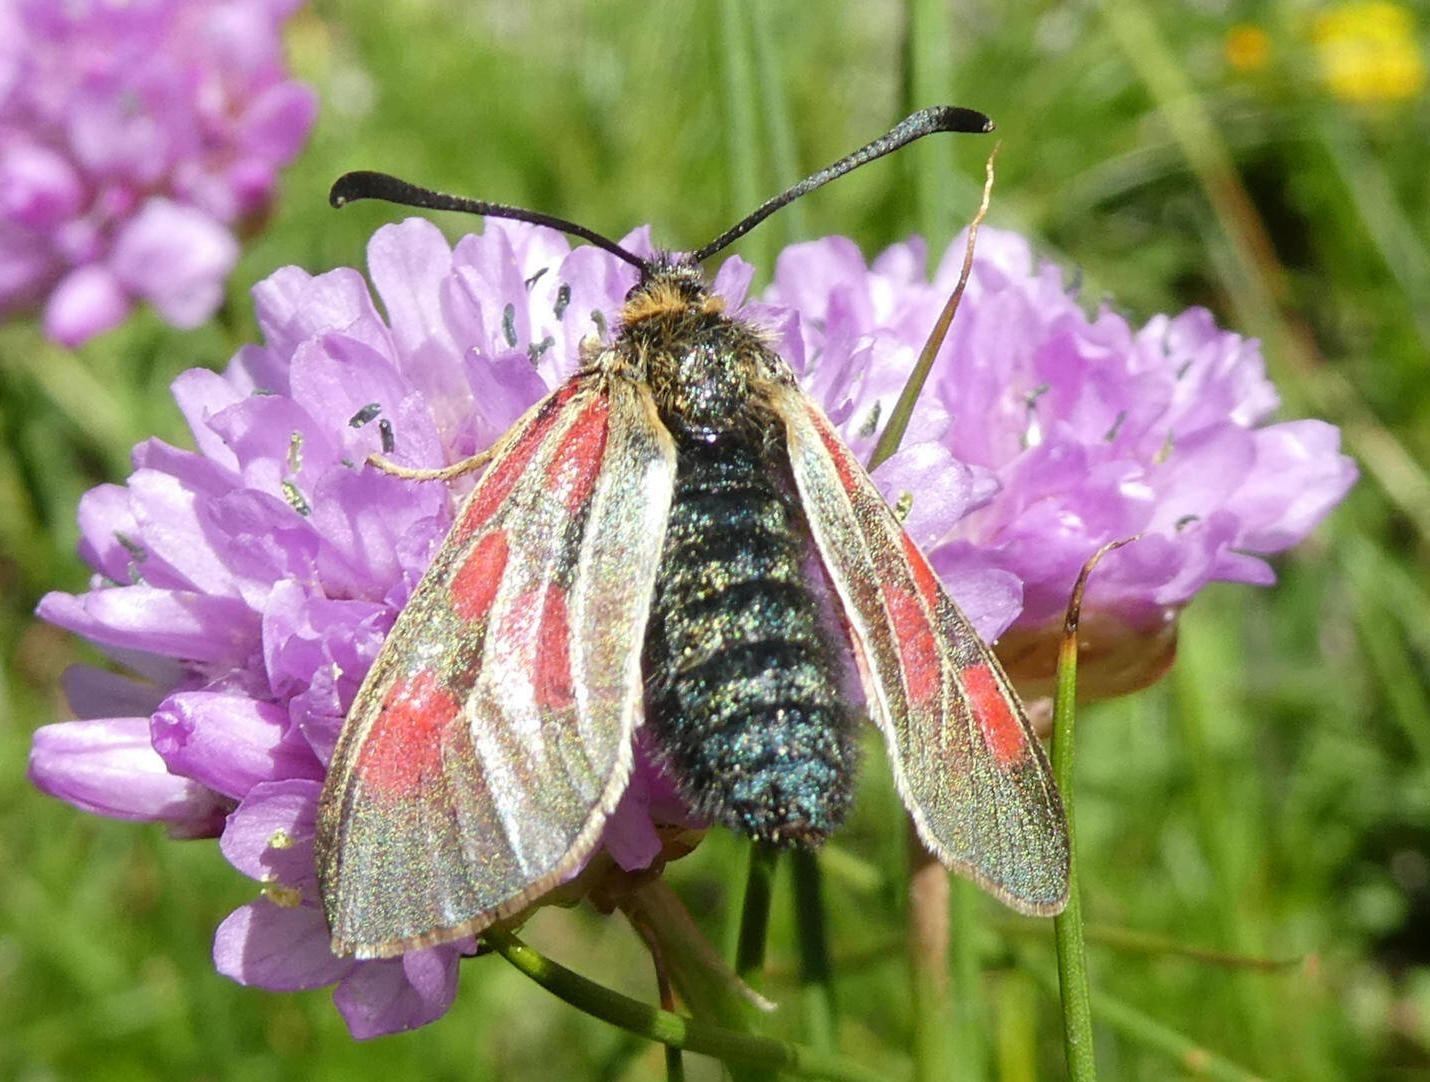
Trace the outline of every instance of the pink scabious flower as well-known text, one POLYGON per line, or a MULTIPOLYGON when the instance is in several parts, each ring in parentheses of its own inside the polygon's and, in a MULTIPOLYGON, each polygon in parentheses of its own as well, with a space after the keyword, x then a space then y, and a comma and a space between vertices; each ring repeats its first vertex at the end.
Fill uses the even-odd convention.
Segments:
POLYGON ((192 328, 214 314, 239 251, 234 232, 256 223, 271 201, 278 169, 298 153, 313 123, 317 104, 310 89, 286 77, 279 30, 298 0, 5 0, 0 5, 0 318, 39 306, 48 336, 73 346, 120 323, 137 301, 149 301, 170 324, 192 328))
MULTIPOLYGON (((244 346, 222 376, 205 370, 184 373, 174 384, 197 450, 141 443, 126 485, 105 485, 86 494, 79 511, 82 554, 97 574, 84 595, 48 594, 39 615, 92 640, 138 678, 80 669, 69 677, 70 702, 80 719, 44 727, 35 735, 30 777, 44 790, 100 815, 168 823, 176 835, 218 836, 225 857, 264 886, 255 901, 235 910, 216 932, 215 963, 221 972, 245 983, 281 990, 336 984, 334 1000, 359 1038, 414 1027, 438 1018, 450 1003, 468 940, 377 962, 334 957, 319 904, 312 851, 317 798, 345 712, 390 627, 448 530, 463 487, 406 481, 364 464, 374 450, 414 467, 459 460, 489 446, 530 406, 577 371, 579 341, 613 325, 636 273, 627 263, 547 230, 497 220, 452 247, 423 219, 380 228, 369 245, 369 271, 381 308, 356 270, 339 269, 315 277, 290 266, 255 287, 263 345, 244 346)), ((1265 579, 1249 563, 1198 539, 1181 482, 1163 484, 1157 464, 1165 462, 1168 418, 1197 417, 1204 429, 1229 424, 1253 440, 1244 393, 1263 386, 1253 351, 1190 315, 1209 345, 1163 331, 1132 334, 1115 316, 1088 323, 1049 272, 1034 275, 1021 242, 995 234, 991 251, 1024 253, 1009 269, 997 260, 979 267, 954 350, 978 349, 972 377, 946 356, 903 439, 903 447, 873 475, 894 502, 913 493, 906 521, 980 631, 992 638, 1016 618, 1025 587, 1029 604, 1047 608, 1103 534, 1044 538, 1044 554, 1064 578, 1024 551, 1036 547, 1034 498, 1060 499, 1061 518, 1109 522, 1113 537, 1166 520, 1172 554, 1133 563, 1108 596, 1139 607, 1182 603, 1213 574, 1265 579), (1121 472, 1147 475, 1127 497, 1140 496, 1141 517, 1109 509, 1112 488, 1063 467, 1049 483, 1009 465, 1055 439, 1084 450, 1129 442, 1121 472), (1104 411, 1068 390, 1026 393, 1054 379, 1102 390, 1113 400, 1104 411), (1188 371, 1137 379, 1178 342, 1188 371), (1171 389, 1158 413, 1150 396, 1160 378, 1171 389), (1165 511, 1157 500, 1169 492, 1180 501, 1165 511), (1129 448, 1156 443, 1142 460, 1129 448)), ((789 250, 761 303, 744 303, 752 268, 737 259, 727 261, 714 279, 734 313, 758 321, 857 451, 866 456, 939 305, 950 273, 922 282, 922 251, 916 244, 890 249, 870 270, 846 239, 831 239, 789 250)), ((1295 517, 1275 476, 1294 486, 1317 474, 1285 467, 1288 454, 1262 456, 1262 473, 1232 485, 1220 503, 1196 505, 1207 519, 1231 510, 1236 522, 1253 521, 1237 541, 1264 552, 1307 528, 1335 497, 1295 517)), ((660 826, 691 822, 669 781, 644 760, 607 828, 600 857, 630 871, 661 862, 660 826)), ((1304 438, 1295 444, 1348 484, 1348 468, 1329 442, 1304 438)), ((626 238, 631 251, 650 251, 645 231, 626 238)), ((1269 388, 1250 395, 1258 410, 1267 407, 1269 388)))
MULTIPOLYGON (((1104 558, 1090 581, 1083 608, 1081 691, 1101 696, 1131 690, 1156 680, 1171 661, 1177 611, 1211 580, 1268 585, 1275 575, 1264 557, 1297 544, 1340 501, 1358 475, 1353 461, 1339 453, 1339 431, 1321 420, 1265 423, 1279 404, 1256 342, 1219 329, 1203 308, 1154 318, 1139 329, 1105 306, 1089 315, 1054 264, 1035 259, 1029 241, 1015 233, 984 227, 965 296, 915 414, 917 438, 965 473, 979 506, 954 523, 942 517, 919 533, 920 507, 942 496, 926 482, 875 471, 891 501, 912 494, 910 526, 939 570, 1000 568, 1022 584, 1022 612, 998 644, 1000 656, 1027 694, 1048 689, 1064 610, 1081 565, 1105 543, 1140 537, 1104 558)), ((781 255, 766 301, 799 311, 798 339, 825 401, 831 403, 859 453, 871 448, 963 264, 964 240, 954 240, 929 283, 923 242, 895 245, 868 265, 852 242, 836 237, 791 247, 781 255)))

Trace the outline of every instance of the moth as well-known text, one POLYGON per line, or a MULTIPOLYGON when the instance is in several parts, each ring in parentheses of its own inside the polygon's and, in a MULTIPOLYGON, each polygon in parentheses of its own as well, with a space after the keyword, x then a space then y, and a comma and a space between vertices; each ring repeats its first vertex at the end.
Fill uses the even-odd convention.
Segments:
POLYGON ((987 132, 992 123, 975 111, 943 106, 913 114, 885 135, 771 200, 698 251, 642 258, 584 227, 534 212, 431 192, 379 173, 346 174, 332 189, 334 206, 365 197, 552 225, 607 249, 639 271, 608 343, 587 342, 578 374, 528 411, 483 458, 485 469, 375 660, 345 720, 321 797, 316 839, 318 879, 335 953, 379 958, 479 933, 568 878, 591 856, 631 774, 637 730, 643 731, 692 806, 713 820, 773 846, 816 846, 840 825, 850 801, 861 721, 841 683, 851 655, 868 712, 886 740, 897 788, 925 845, 943 862, 1025 914, 1055 914, 1067 899, 1068 845, 1064 816, 1045 756, 1004 673, 827 418, 757 328, 726 313, 699 266, 796 196, 934 131, 987 132))

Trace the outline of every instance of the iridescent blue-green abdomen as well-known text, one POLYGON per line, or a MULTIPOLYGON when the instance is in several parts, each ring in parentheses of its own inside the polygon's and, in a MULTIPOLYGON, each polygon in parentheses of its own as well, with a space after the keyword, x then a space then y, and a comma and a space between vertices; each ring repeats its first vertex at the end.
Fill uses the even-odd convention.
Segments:
POLYGON ((727 432, 714 439, 678 439, 677 479, 645 647, 647 728, 687 798, 699 812, 753 838, 776 845, 816 845, 841 824, 849 803, 857 760, 854 716, 839 685, 840 661, 807 578, 809 543, 804 520, 776 464, 784 459, 745 432, 727 432))

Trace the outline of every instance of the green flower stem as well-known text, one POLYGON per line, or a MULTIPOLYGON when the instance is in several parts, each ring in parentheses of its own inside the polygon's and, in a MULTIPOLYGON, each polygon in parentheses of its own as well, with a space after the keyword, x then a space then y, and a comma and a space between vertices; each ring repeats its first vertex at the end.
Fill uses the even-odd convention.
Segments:
POLYGON ((1069 890, 1066 908, 1054 921, 1063 1020, 1065 1054, 1070 1078, 1075 1082, 1091 1082, 1096 1078, 1090 989, 1084 944, 1076 852, 1074 805, 1074 746, 1073 735, 1076 709, 1077 631, 1083 594, 1090 574, 1104 554, 1128 542, 1120 541, 1104 546, 1085 563, 1075 584, 1066 615, 1064 632, 1059 648, 1052 751, 1052 769, 1063 800, 1068 832, 1069 858, 1069 890))
POLYGON ((1070 863, 1068 902, 1064 910, 1054 921, 1063 1017, 1064 1044, 1069 1077, 1074 1082, 1088 1082, 1096 1078, 1091 1016, 1090 992, 1085 953, 1075 851, 1072 790, 1073 756, 1072 740, 1076 689, 1076 640, 1074 632, 1064 639, 1059 658, 1052 757, 1054 775, 1063 799, 1068 824, 1070 863))
POLYGON ((805 849, 794 849, 791 854, 794 890, 795 921, 799 939, 801 996, 807 1038, 813 1047, 823 1050, 835 1048, 836 1018, 821 870, 816 853, 805 849))
POLYGON ((778 853, 773 847, 756 842, 751 842, 746 885, 736 950, 735 973, 744 983, 758 990, 762 981, 773 885, 778 853))
MULTIPOLYGON (((663 877, 656 877, 628 894, 619 904, 633 925, 651 945, 652 953, 673 987, 685 1001, 694 1017, 738 1032, 750 1032, 758 1028, 759 1013, 772 1007, 739 979, 701 931, 663 877)), ((767 1082, 771 1074, 764 1068, 741 1064, 729 1066, 733 1082, 767 1082)), ((661 1005, 671 1010, 671 1005, 663 1001, 661 1005)))
POLYGON ((727 962, 705 936, 663 877, 657 877, 641 885, 621 900, 621 908, 643 937, 657 944, 665 968, 676 990, 696 1017, 732 1029, 748 1029, 750 1008, 769 1009, 770 1005, 762 1000, 737 978, 727 962))
MULTIPOLYGON (((675 1008, 675 998, 671 982, 663 961, 662 953, 656 941, 651 940, 652 956, 655 966, 661 1010, 674 1013, 675 1008)), ((667 1082, 684 1082, 685 1076, 682 1049, 672 1045, 664 1045, 667 1082)))
POLYGON ((639 1002, 589 980, 545 957, 505 930, 491 928, 483 935, 486 942, 521 972, 565 1002, 598 1019, 663 1044, 711 1056, 726 1062, 783 1071, 800 1077, 828 1079, 838 1082, 881 1082, 884 1076, 842 1057, 799 1044, 733 1032, 639 1002))

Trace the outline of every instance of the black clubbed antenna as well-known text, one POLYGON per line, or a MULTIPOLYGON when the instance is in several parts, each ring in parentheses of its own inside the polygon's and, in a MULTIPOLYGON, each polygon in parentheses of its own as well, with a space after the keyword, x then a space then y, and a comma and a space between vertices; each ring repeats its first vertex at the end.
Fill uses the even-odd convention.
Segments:
POLYGON ((994 124, 986 115, 970 109, 948 106, 938 106, 925 109, 910 115, 881 137, 812 175, 768 201, 713 241, 689 254, 689 262, 699 263, 725 248, 747 233, 772 213, 803 195, 869 162, 892 152, 924 136, 939 132, 985 133, 993 130, 994 124))
POLYGON ((453 211, 510 219, 550 227, 593 243, 637 268, 644 278, 652 274, 653 266, 649 261, 625 249, 615 242, 587 228, 564 219, 517 207, 436 192, 379 172, 355 171, 340 176, 330 189, 329 200, 332 207, 339 208, 350 202, 363 199, 380 199, 393 203, 427 209, 453 211))

